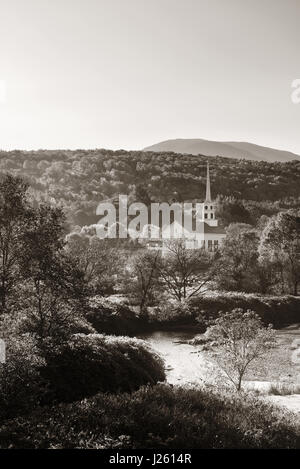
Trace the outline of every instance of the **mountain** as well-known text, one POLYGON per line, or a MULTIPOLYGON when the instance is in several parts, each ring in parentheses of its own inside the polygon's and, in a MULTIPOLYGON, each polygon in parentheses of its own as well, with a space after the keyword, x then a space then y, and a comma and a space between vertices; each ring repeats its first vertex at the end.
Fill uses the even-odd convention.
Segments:
POLYGON ((286 162, 294 160, 300 160, 300 155, 289 152, 261 146, 246 142, 219 142, 200 139, 172 139, 155 144, 144 149, 143 151, 164 152, 170 152, 190 154, 194 155, 219 156, 257 161, 278 162, 286 162))

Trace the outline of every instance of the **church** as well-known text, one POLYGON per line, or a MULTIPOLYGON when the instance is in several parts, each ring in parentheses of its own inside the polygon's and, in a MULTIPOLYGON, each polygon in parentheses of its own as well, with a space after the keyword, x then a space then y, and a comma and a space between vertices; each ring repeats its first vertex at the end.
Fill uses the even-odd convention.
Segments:
POLYGON ((174 222, 161 228, 159 238, 155 240, 150 240, 146 243, 147 249, 158 249, 163 252, 167 252, 170 240, 183 239, 187 249, 197 249, 201 248, 210 251, 210 252, 217 251, 221 245, 226 235, 224 228, 219 225, 216 216, 217 203, 212 200, 211 192, 209 165, 207 163, 206 190, 206 196, 204 202, 197 204, 196 216, 197 220, 195 229, 189 230, 177 221, 172 221, 174 222))

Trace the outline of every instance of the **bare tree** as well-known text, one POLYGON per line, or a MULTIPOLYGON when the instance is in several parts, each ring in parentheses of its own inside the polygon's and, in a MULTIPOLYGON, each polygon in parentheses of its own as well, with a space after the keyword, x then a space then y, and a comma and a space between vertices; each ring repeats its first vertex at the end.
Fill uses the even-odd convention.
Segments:
POLYGON ((158 264, 160 257, 160 251, 146 251, 139 254, 134 258, 133 263, 133 273, 134 277, 133 288, 133 294, 137 297, 139 301, 140 313, 145 316, 146 313, 146 308, 147 304, 153 295, 155 290, 158 288, 158 264))
POLYGON ((203 249, 189 249, 186 247, 185 240, 180 239, 175 241, 170 241, 167 246, 167 254, 161 257, 157 265, 158 271, 164 285, 172 296, 180 302, 191 297, 204 292, 207 288, 209 283, 214 277, 216 270, 216 255, 208 252, 203 249))

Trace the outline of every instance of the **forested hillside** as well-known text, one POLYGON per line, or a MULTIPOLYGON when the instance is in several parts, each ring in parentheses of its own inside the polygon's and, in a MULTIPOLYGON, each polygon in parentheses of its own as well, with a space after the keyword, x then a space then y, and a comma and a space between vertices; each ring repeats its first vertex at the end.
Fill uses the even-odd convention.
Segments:
POLYGON ((237 215, 237 221, 257 221, 262 214, 270 215, 278 211, 299 206, 300 188, 300 161, 284 163, 272 163, 231 159, 231 158, 184 155, 166 152, 160 153, 137 151, 114 151, 99 149, 97 150, 44 150, 28 152, 22 151, 0 152, 0 172, 13 174, 25 177, 30 184, 34 198, 38 201, 46 200, 64 207, 71 225, 83 225, 95 222, 95 209, 99 201, 117 196, 119 194, 127 194, 131 200, 138 200, 148 204, 152 201, 201 201, 205 194, 206 161, 210 163, 213 198, 219 197, 225 207, 229 204, 233 213, 238 206, 241 220, 237 215))

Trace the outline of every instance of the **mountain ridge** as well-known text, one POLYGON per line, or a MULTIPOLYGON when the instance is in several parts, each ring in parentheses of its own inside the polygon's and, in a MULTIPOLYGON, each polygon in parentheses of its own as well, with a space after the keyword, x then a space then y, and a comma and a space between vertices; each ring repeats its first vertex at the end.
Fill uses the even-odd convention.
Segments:
POLYGON ((286 162, 296 160, 300 160, 300 155, 288 151, 280 150, 247 142, 226 141, 222 142, 200 139, 169 139, 144 148, 143 151, 164 152, 170 152, 195 155, 218 156, 256 161, 279 162, 286 162))

